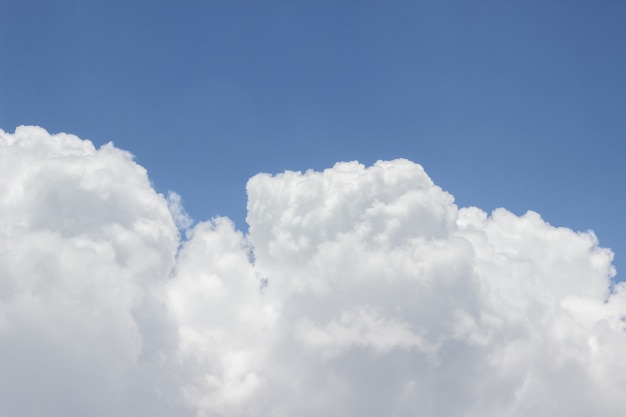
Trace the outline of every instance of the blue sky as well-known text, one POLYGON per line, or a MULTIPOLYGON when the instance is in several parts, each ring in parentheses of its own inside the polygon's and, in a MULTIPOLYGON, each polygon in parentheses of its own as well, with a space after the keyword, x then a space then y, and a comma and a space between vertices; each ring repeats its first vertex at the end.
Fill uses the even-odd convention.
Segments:
POLYGON ((39 125, 52 132, 68 132, 93 141, 98 146, 110 141, 136 155, 159 191, 175 190, 182 196, 186 209, 197 221, 224 214, 245 230, 245 182, 256 173, 326 168, 338 161, 358 160, 368 165, 380 159, 406 158, 422 164, 436 183, 454 195, 460 206, 474 205, 488 211, 502 206, 518 214, 534 209, 553 225, 595 231, 602 245, 614 249, 618 271, 626 269, 626 245, 623 238, 626 179, 626 76, 626 2, 532 1, 429 2, 281 1, 266 2, 170 1, 63 1, 3 0, 0 6, 0 128, 12 132, 18 124, 39 125))

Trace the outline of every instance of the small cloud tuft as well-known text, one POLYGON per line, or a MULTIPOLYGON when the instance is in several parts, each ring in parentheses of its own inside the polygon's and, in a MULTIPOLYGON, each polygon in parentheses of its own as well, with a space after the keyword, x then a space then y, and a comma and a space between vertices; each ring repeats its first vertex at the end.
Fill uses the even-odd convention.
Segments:
POLYGON ((185 210, 182 204, 182 200, 181 196, 177 193, 173 191, 169 191, 167 198, 168 208, 171 214, 178 229, 182 231, 185 231, 189 229, 193 223, 193 220, 188 214, 185 210))

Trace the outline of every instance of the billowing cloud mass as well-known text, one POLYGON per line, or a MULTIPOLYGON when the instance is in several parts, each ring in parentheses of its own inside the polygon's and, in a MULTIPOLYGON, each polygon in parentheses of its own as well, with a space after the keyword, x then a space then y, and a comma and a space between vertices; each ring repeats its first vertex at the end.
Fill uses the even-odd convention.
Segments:
POLYGON ((0 415, 4 416, 271 416, 275 417, 352 416, 626 416, 626 284, 612 284, 612 251, 600 247, 593 233, 553 227, 532 211, 520 217, 500 208, 489 215, 477 208, 457 208, 451 195, 435 185, 420 166, 405 159, 379 163, 367 168, 356 162, 339 163, 328 170, 257 175, 248 181, 248 235, 236 230, 228 218, 217 218, 193 225, 177 194, 159 195, 152 187, 146 171, 127 153, 110 144, 97 149, 89 142, 67 134, 51 135, 39 127, 19 127, 13 135, 0 131, 1 258, 0 263, 0 415))

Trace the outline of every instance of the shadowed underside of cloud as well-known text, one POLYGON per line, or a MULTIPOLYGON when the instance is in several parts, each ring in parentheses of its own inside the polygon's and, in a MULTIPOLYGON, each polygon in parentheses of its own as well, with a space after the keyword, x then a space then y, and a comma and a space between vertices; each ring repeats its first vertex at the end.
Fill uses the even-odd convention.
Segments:
POLYGON ((228 218, 217 218, 192 226, 177 195, 160 196, 151 185, 145 170, 134 162, 132 156, 110 144, 97 149, 89 142, 67 134, 52 135, 37 127, 19 127, 13 135, 0 130, 0 192, 2 241, 0 248, 0 411, 3 416, 312 416, 327 415, 350 416, 617 416, 626 414, 626 284, 611 286, 613 253, 600 247, 593 233, 552 227, 531 211, 520 217, 500 208, 489 215, 477 208, 457 208, 451 195, 435 185, 420 166, 407 160, 380 162, 367 168, 356 162, 340 163, 322 172, 287 172, 276 175, 259 174, 248 181, 248 236, 236 230, 228 218), (184 228, 188 238, 181 240, 178 228, 184 228))

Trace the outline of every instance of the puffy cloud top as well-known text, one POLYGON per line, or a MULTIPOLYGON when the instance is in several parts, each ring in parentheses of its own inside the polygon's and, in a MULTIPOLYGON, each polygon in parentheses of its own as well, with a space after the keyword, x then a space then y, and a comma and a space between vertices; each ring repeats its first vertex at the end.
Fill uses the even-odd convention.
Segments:
POLYGON ((626 414, 626 284, 613 284, 612 252, 600 247, 592 232, 579 233, 547 224, 533 211, 519 217, 501 208, 489 215, 476 207, 458 209, 452 196, 433 183, 421 166, 407 160, 381 161, 368 168, 356 162, 340 163, 327 170, 256 175, 247 183, 249 235, 237 231, 226 217, 193 225, 175 192, 166 198, 153 190, 145 170, 134 162, 131 155, 109 144, 97 149, 89 142, 67 134, 51 135, 39 127, 19 127, 13 135, 0 131, 1 163, 0 328, 0 414, 8 416, 295 416, 341 415, 387 416, 620 416, 626 414), (181 241, 177 227, 187 229, 187 239, 181 241))

